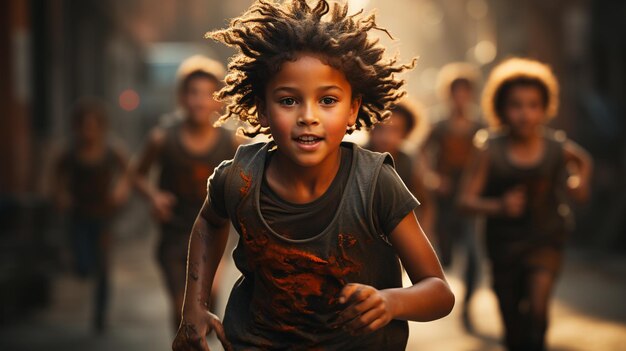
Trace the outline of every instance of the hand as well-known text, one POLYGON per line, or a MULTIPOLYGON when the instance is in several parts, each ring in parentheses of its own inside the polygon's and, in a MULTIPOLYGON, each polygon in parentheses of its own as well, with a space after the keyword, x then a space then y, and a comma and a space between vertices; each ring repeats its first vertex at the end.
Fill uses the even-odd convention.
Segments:
POLYGON ((232 347, 226 338, 223 326, 220 320, 217 316, 206 310, 202 310, 197 313, 192 313, 189 319, 186 314, 183 318, 172 345, 172 351, 194 351, 198 350, 205 351, 210 351, 206 338, 209 333, 214 330, 225 351, 231 351, 232 347))
POLYGON ((345 309, 340 313, 335 325, 343 328, 351 334, 356 335, 370 333, 383 327, 389 323, 393 318, 391 311, 391 305, 383 291, 380 291, 371 286, 359 284, 347 284, 340 293, 339 302, 345 305, 345 309))
POLYGON ((453 185, 451 180, 449 176, 439 175, 438 181, 438 186, 436 189, 437 193, 442 196, 447 196, 451 194, 453 185))
POLYGON ((526 198, 526 188, 522 186, 517 186, 505 193, 502 199, 502 211, 506 216, 515 218, 520 216, 524 213, 526 206, 527 199, 526 198))
POLYGON ((120 179, 115 186, 111 194, 110 199, 111 207, 116 208, 120 207, 127 202, 130 192, 130 185, 128 179, 120 179))
POLYGON ((430 190, 442 196, 446 196, 450 193, 452 184, 450 178, 446 176, 439 174, 435 172, 428 172, 424 175, 423 182, 425 187, 430 190))
POLYGON ((168 192, 161 192, 159 191, 153 196, 151 200, 154 214, 160 222, 167 222, 173 217, 172 208, 176 202, 176 199, 174 195, 168 192))

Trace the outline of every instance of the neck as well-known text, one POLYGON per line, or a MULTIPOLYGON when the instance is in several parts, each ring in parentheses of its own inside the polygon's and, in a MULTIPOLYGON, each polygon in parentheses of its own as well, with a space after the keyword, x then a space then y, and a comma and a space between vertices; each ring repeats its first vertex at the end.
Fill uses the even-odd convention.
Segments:
POLYGON ((521 145, 532 145, 538 143, 541 139, 541 129, 538 128, 535 132, 528 135, 521 135, 511 132, 510 133, 510 137, 511 143, 521 145))
POLYGON ((98 140, 86 140, 80 141, 78 142, 78 146, 84 150, 89 151, 97 150, 103 147, 104 143, 104 140, 100 139, 96 139, 98 140))
POLYGON ((463 119, 467 117, 467 108, 456 106, 454 106, 452 110, 452 118, 454 118, 463 119))
POLYGON ((318 164, 313 166, 303 166, 295 163, 277 150, 271 162, 268 172, 268 177, 270 176, 276 181, 282 184, 293 191, 294 197, 299 199, 312 200, 322 195, 328 188, 334 179, 339 170, 341 159, 341 150, 339 149, 334 153, 330 154, 328 157, 318 164))
POLYGON ((197 123, 187 118, 183 124, 183 128, 187 131, 186 132, 192 135, 196 135, 201 136, 213 133, 214 128, 211 123, 197 123))

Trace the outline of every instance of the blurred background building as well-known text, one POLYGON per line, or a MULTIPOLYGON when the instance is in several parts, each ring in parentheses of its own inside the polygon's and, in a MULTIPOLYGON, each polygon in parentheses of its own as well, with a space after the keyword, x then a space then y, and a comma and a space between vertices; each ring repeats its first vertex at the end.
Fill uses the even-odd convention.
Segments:
MULTIPOLYGON (((64 243, 58 219, 49 203, 47 178, 51 158, 68 136, 70 111, 73 103, 81 96, 98 96, 109 104, 112 131, 133 153, 137 151, 149 129, 158 123, 159 117, 175 108, 174 80, 175 70, 182 59, 198 52, 226 61, 233 51, 202 38, 205 31, 220 28, 250 5, 251 0, 7 0, 0 2, 0 303, 0 323, 5 324, 27 317, 29 309, 47 306, 64 243)), ((589 150, 596 161, 592 202, 576 210, 578 224, 570 245, 581 249, 624 256, 626 252, 626 137, 626 2, 615 0, 406 0, 400 1, 350 0, 351 8, 377 9, 378 23, 392 32, 395 41, 381 36, 382 43, 405 60, 419 56, 417 68, 406 75, 409 93, 427 106, 437 105, 436 78, 440 68, 451 61, 466 61, 478 65, 485 76, 499 60, 511 56, 527 56, 547 62, 554 68, 562 86, 562 110, 553 124, 589 150)), ((126 223, 120 226, 132 232, 150 220, 145 214, 137 216, 124 215, 126 223)), ((131 204, 127 211, 143 212, 131 204)))

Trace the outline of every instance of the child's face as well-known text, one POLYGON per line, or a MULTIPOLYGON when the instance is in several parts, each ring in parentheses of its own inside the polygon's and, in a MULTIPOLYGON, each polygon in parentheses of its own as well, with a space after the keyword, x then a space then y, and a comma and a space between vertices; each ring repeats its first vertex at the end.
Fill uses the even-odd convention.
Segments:
POLYGON ((512 87, 508 94, 504 108, 505 121, 510 127, 513 134, 522 137, 528 137, 533 136, 537 129, 545 120, 545 104, 541 92, 537 87, 525 85, 521 85, 512 87))
POLYGON ((355 123, 360 105, 360 99, 353 99, 351 86, 342 72, 324 63, 317 56, 301 55, 297 60, 285 62, 278 73, 268 82, 265 93, 265 100, 259 102, 260 122, 263 127, 269 127, 273 138, 278 146, 278 150, 297 164, 306 167, 315 166, 339 152, 339 146, 345 134, 347 127, 355 123))
POLYGON ((458 108, 464 108, 469 105, 472 101, 473 97, 473 92, 471 87, 467 84, 457 84, 451 91, 451 95, 450 95, 453 105, 458 108))
POLYGON ((219 111, 221 107, 221 104, 213 98, 213 94, 217 89, 218 87, 216 82, 210 79, 201 77, 190 80, 188 83, 186 90, 183 94, 182 99, 182 103, 187 113, 187 117, 195 124, 206 124, 211 123, 211 118, 215 112, 219 111))
POLYGON ((82 119, 75 127, 76 136, 80 143, 89 144, 93 143, 103 138, 104 134, 104 128, 100 119, 95 114, 91 113, 87 113, 82 119))
POLYGON ((393 153, 399 150, 406 136, 407 124, 405 118, 394 112, 385 122, 377 124, 370 133, 370 144, 374 151, 383 152, 389 152, 393 153))

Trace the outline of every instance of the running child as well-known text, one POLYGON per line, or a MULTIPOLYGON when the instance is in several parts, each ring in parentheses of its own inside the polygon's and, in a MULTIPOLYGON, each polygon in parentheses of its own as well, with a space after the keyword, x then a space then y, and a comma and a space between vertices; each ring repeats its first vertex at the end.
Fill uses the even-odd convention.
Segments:
POLYGON ((367 151, 342 140, 349 131, 368 128, 386 118, 386 110, 404 94, 399 90, 404 83, 393 75, 410 67, 383 58, 384 49, 368 38, 368 31, 378 29, 373 16, 348 15, 347 6, 320 1, 311 6, 304 0, 293 0, 282 4, 259 0, 225 29, 209 33, 208 37, 238 48, 238 54, 231 59, 226 85, 217 96, 229 103, 222 121, 234 116, 248 124, 247 135, 270 134, 273 141, 240 146, 233 160, 221 163, 209 180, 207 198, 191 232, 187 284, 182 322, 173 344, 174 350, 208 350, 205 337, 213 329, 226 349, 315 349, 404 350, 408 336, 407 320, 428 321, 447 316, 453 305, 454 299, 434 252, 412 211, 419 204, 395 172, 390 155, 367 151), (231 292, 223 324, 207 310, 214 274, 224 250, 230 221, 239 233, 239 242, 233 254, 235 262, 242 275, 231 292), (402 289, 400 260, 414 285, 402 289))
POLYGON ((475 233, 476 220, 459 211, 457 203, 461 176, 470 158, 474 135, 482 127, 474 102, 474 96, 479 74, 476 68, 467 63, 449 63, 441 69, 438 79, 439 94, 444 103, 440 118, 433 126, 422 147, 420 158, 423 162, 423 169, 426 170, 425 182, 433 191, 436 205, 435 216, 435 236, 437 240, 438 253, 444 268, 448 269, 452 266, 454 249, 459 248, 465 257, 463 277, 465 288, 462 310, 462 322, 467 331, 473 331, 469 310, 470 302, 476 287, 478 272, 478 257, 475 233))
POLYGON ((486 215, 486 239, 488 255, 491 261, 494 290, 497 296, 504 325, 506 345, 510 351, 523 350, 527 351, 544 350, 550 297, 562 263, 569 211, 565 196, 567 191, 575 200, 583 201, 588 197, 592 160, 586 151, 565 136, 564 132, 548 129, 545 124, 558 113, 558 82, 548 66, 534 60, 515 58, 499 64, 490 75, 483 94, 482 105, 486 118, 494 129, 490 134, 477 133, 476 156, 466 174, 460 200, 462 207, 473 212, 486 215))
POLYGON ((116 209, 126 201, 130 189, 128 160, 121 148, 113 144, 108 138, 107 132, 108 120, 105 106, 99 100, 84 98, 77 103, 72 113, 71 120, 73 137, 71 143, 57 161, 55 169, 55 201, 59 209, 67 211, 70 217, 70 235, 72 254, 77 273, 82 277, 93 277, 95 281, 94 298, 93 327, 96 332, 105 331, 110 287, 109 259, 111 244, 110 226, 116 209))
POLYGON ((418 198, 422 199, 420 206, 415 210, 418 220, 425 233, 432 233, 432 224, 434 217, 433 208, 429 194, 424 184, 419 167, 419 162, 414 162, 414 157, 406 153, 403 149, 403 145, 417 127, 422 121, 419 108, 415 102, 405 97, 402 100, 390 109, 391 114, 385 122, 377 124, 369 133, 369 141, 365 148, 369 150, 382 153, 387 152, 393 157, 395 169, 398 174, 409 190, 418 198))
POLYGON ((146 146, 138 161, 136 175, 136 186, 149 200, 156 218, 160 224, 160 236, 157 252, 158 262, 164 278, 171 302, 174 329, 179 327, 185 286, 187 251, 189 235, 198 211, 202 206, 206 193, 206 180, 216 166, 224 160, 232 158, 236 148, 231 133, 221 128, 214 128, 213 124, 222 109, 222 104, 213 99, 213 93, 221 88, 224 71, 222 64, 206 57, 198 55, 186 59, 178 69, 178 98, 183 118, 162 127, 157 127, 151 132, 146 146), (158 185, 153 185, 149 180, 149 173, 153 168, 158 170, 158 185))

